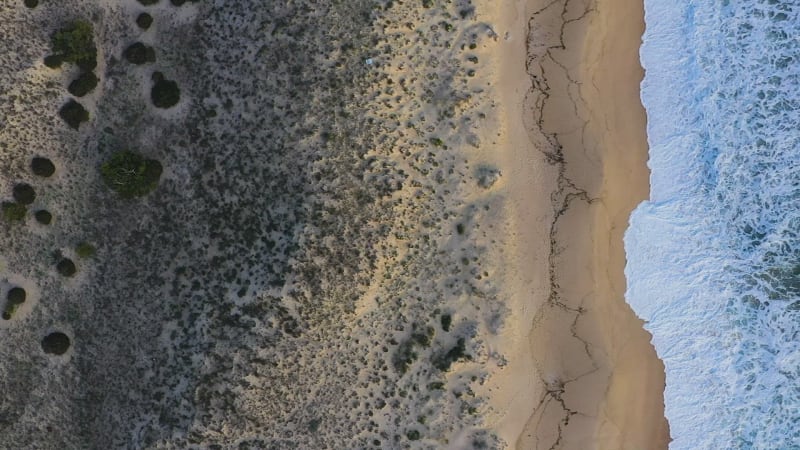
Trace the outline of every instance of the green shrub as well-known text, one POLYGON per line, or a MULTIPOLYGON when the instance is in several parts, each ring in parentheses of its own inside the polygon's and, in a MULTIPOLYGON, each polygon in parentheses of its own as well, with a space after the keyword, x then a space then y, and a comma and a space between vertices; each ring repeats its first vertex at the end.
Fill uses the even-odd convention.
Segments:
POLYGON ((151 99, 154 105, 159 108, 169 108, 177 104, 180 99, 180 89, 175 81, 160 78, 155 83, 151 91, 151 99))
POLYGON ((96 75, 92 72, 83 72, 76 79, 72 81, 68 87, 68 91, 73 95, 77 97, 82 97, 95 89, 99 81, 96 75))
POLYGON ((5 320, 10 320, 13 316, 20 305, 24 303, 26 298, 26 293, 24 289, 20 287, 14 287, 8 291, 7 296, 7 300, 6 305, 2 314, 2 318, 5 320))
POLYGON ((152 24, 153 20, 153 18, 150 14, 146 13, 142 13, 136 18, 136 22, 139 27, 145 30, 149 29, 152 24))
POLYGON ((14 202, 2 202, 2 209, 4 218, 8 221, 22 221, 26 214, 27 210, 25 206, 21 204, 14 202))
POLYGON ((71 345, 71 342, 69 338, 65 333, 59 332, 53 332, 44 337, 41 342, 42 349, 46 354, 59 355, 65 354, 71 345))
POLYGON ((93 38, 93 28, 89 21, 79 20, 72 23, 53 34, 51 42, 54 54, 61 56, 65 62, 75 63, 84 70, 91 70, 96 67, 97 51, 93 38))
POLYGON ((56 267, 58 273, 65 277, 71 277, 77 272, 77 268, 73 261, 67 258, 64 258, 60 261, 59 261, 56 267))
POLYGON ((126 48, 123 53, 123 57, 130 63, 138 65, 155 62, 155 52, 153 48, 145 45, 140 42, 135 42, 126 48))
POLYGON ((44 58, 44 63, 46 67, 54 69, 58 68, 62 65, 63 61, 63 57, 61 55, 57 55, 53 54, 54 55, 49 55, 44 58))
POLYGON ((52 219, 52 214, 46 210, 40 210, 35 212, 34 216, 36 220, 40 223, 44 225, 48 225, 51 223, 52 219))
POLYGON ((29 205, 33 203, 36 197, 35 191, 33 187, 26 183, 18 183, 13 187, 12 192, 14 200, 18 203, 24 205, 29 205))
POLYGON ((31 169, 34 174, 38 176, 45 177, 49 177, 53 175, 55 171, 55 166, 53 162, 47 158, 41 157, 34 157, 31 162, 31 169))
POLYGON ((101 165, 101 175, 108 187, 117 192, 122 198, 131 198, 144 196, 156 188, 162 172, 162 166, 158 161, 144 158, 142 155, 126 150, 115 152, 110 159, 101 165))
POLYGON ((89 113, 82 105, 74 100, 69 100, 59 111, 59 116, 66 122, 68 126, 76 130, 79 129, 80 124, 89 120, 89 113))

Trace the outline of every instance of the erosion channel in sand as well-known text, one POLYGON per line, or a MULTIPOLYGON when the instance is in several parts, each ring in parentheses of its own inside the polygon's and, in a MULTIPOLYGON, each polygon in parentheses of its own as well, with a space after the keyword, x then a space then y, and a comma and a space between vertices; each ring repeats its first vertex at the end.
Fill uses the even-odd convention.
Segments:
POLYGON ((494 397, 496 409, 506 412, 498 427, 502 437, 520 449, 645 449, 667 448, 670 433, 663 412, 664 371, 641 324, 624 300, 625 285, 623 236, 631 209, 648 196, 646 118, 638 93, 643 74, 637 54, 644 27, 642 5, 638 0, 560 1, 517 2, 498 17, 499 28, 519 31, 506 34, 505 66, 499 75, 507 127, 505 147, 506 193, 510 218, 509 251, 515 271, 507 276, 517 328, 523 331, 527 322, 531 333, 515 336, 532 357, 516 354, 518 363, 495 378, 500 387, 494 397), (539 188, 552 193, 549 198, 535 193, 539 188))

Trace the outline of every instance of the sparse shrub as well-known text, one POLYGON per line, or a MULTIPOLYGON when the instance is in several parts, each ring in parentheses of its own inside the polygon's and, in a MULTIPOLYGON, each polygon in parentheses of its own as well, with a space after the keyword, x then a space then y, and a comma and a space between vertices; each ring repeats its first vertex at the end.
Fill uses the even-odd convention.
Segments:
POLYGON ((151 99, 154 105, 159 108, 169 108, 177 104, 180 99, 180 89, 175 81, 167 80, 162 77, 158 77, 151 90, 151 99))
POLYGON ((53 332, 44 337, 41 342, 41 346, 44 352, 48 354, 59 355, 65 354, 71 344, 69 337, 65 334, 61 332, 53 332))
POLYGON ((3 217, 8 221, 22 221, 27 213, 27 209, 24 205, 14 202, 3 202, 2 205, 3 217))
POLYGON ((452 316, 449 314, 444 314, 440 317, 440 321, 442 328, 445 332, 449 332, 451 328, 452 320, 452 316))
POLYGON ((52 214, 49 212, 45 210, 40 210, 35 212, 34 216, 36 220, 40 223, 45 225, 49 225, 51 223, 52 219, 52 214))
POLYGON ((80 242, 76 247, 75 251, 77 255, 81 258, 87 258, 91 257, 95 255, 96 251, 95 247, 91 244, 87 242, 80 242))
POLYGON ((115 152, 110 159, 101 166, 101 174, 104 181, 110 188, 118 193, 124 198, 130 198, 139 197, 147 194, 156 188, 162 172, 162 166, 158 161, 144 158, 142 155, 126 150, 115 152))
POLYGON ((421 436, 419 431, 417 430, 409 430, 406 434, 406 436, 409 440, 414 441, 419 440, 421 436))
POLYGON ((76 64, 85 71, 93 70, 96 66, 97 60, 97 50, 94 43, 92 23, 84 20, 79 20, 72 23, 53 34, 51 42, 53 51, 55 55, 60 55, 65 62, 70 62, 76 64))
POLYGON ((412 341, 406 341, 400 344, 396 352, 393 356, 392 361, 394 368, 401 374, 405 374, 411 364, 417 359, 417 355, 414 349, 414 345, 412 341))
POLYGON ((38 176, 44 177, 48 177, 52 176, 55 171, 55 166, 52 161, 47 158, 41 157, 34 157, 31 162, 31 169, 34 174, 38 176))
POLYGON ((60 109, 59 114, 62 119, 67 123, 67 125, 76 130, 79 129, 80 124, 89 120, 89 113, 81 104, 71 99, 60 109))
POLYGON ((77 97, 82 97, 92 91, 97 85, 99 80, 93 72, 83 72, 76 79, 72 81, 68 87, 68 91, 73 95, 77 97))
POLYGON ((13 197, 17 203, 24 205, 28 205, 34 202, 36 195, 34 188, 28 184, 24 183, 19 183, 14 186, 12 191, 13 197))
POLYGON ((78 271, 73 261, 68 258, 64 258, 59 261, 56 267, 58 273, 65 277, 71 277, 78 271))
POLYGON ((150 14, 146 13, 142 13, 137 16, 136 21, 137 25, 141 28, 145 30, 149 29, 153 22, 153 18, 150 14))
POLYGON ((455 346, 445 353, 439 354, 432 358, 432 364, 438 369, 442 371, 448 371, 453 362, 464 359, 470 360, 472 358, 466 353, 465 340, 464 338, 459 338, 455 346))

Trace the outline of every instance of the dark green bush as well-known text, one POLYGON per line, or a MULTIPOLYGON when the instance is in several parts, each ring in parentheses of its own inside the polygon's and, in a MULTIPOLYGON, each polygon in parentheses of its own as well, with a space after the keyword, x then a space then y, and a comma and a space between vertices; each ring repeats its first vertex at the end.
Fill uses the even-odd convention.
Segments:
POLYGON ((59 262, 56 267, 59 274, 66 277, 71 277, 78 271, 73 261, 67 258, 62 258, 59 262))
POLYGON ((2 314, 2 318, 6 320, 10 320, 13 316, 20 305, 24 303, 26 298, 26 293, 24 289, 20 287, 13 287, 7 294, 7 300, 6 305, 2 314))
POLYGON ((54 69, 58 68, 62 65, 63 61, 63 56, 54 54, 53 55, 49 55, 44 58, 44 63, 46 67, 54 69))
POLYGON ((149 29, 153 22, 153 18, 150 14, 146 13, 142 13, 137 16, 136 21, 137 25, 141 28, 145 30, 149 29))
POLYGON ((13 197, 17 203, 24 205, 29 205, 35 201, 36 195, 34 188, 28 184, 24 183, 17 183, 13 188, 13 197))
POLYGON ((26 292, 23 288, 19 287, 13 287, 8 291, 7 296, 7 300, 9 304, 19 305, 25 302, 26 298, 26 292))
POLYGON ((61 332, 53 332, 44 337, 41 342, 41 346, 44 352, 48 354, 61 355, 65 353, 69 348, 71 344, 69 337, 65 334, 61 332))
POLYGON ((158 3, 159 0, 138 0, 139 3, 145 6, 149 6, 158 3))
POLYGON ((51 41, 53 51, 55 55, 60 55, 65 62, 75 63, 84 70, 92 70, 96 67, 97 51, 93 38, 93 28, 90 22, 83 20, 79 20, 72 23, 53 34, 51 41))
POLYGON ((77 97, 82 97, 92 91, 97 85, 99 80, 93 72, 83 72, 76 79, 72 81, 68 87, 68 91, 73 95, 77 97))
POLYGON ((27 210, 25 206, 15 202, 2 202, 2 209, 4 218, 8 221, 22 221, 26 214, 27 210))
POLYGON ((180 90, 176 82, 159 77, 155 83, 151 91, 151 99, 154 105, 159 108, 169 108, 177 104, 180 99, 180 90))
POLYGON ((59 115, 67 124, 67 125, 76 130, 79 129, 80 124, 89 120, 89 113, 81 104, 71 99, 59 110, 59 115))
POLYGON ((45 210, 40 210, 35 212, 34 216, 36 220, 40 223, 45 225, 49 225, 51 223, 52 219, 52 214, 49 212, 45 210))
POLYGON ((155 52, 153 48, 145 45, 140 42, 136 42, 125 49, 123 56, 127 61, 133 64, 139 65, 151 62, 155 62, 155 52))
POLYGON ((37 0, 24 0, 24 5, 29 8, 34 8, 37 6, 38 6, 39 1, 37 0))
POLYGON ((130 198, 139 197, 147 194, 156 188, 162 172, 162 166, 158 161, 144 158, 142 155, 126 150, 115 152, 110 159, 101 165, 101 174, 104 181, 110 188, 118 193, 124 198, 130 198))
POLYGON ((31 162, 31 169, 34 174, 38 176, 44 177, 48 177, 52 176, 55 171, 55 166, 52 161, 47 158, 41 157, 34 157, 31 162))

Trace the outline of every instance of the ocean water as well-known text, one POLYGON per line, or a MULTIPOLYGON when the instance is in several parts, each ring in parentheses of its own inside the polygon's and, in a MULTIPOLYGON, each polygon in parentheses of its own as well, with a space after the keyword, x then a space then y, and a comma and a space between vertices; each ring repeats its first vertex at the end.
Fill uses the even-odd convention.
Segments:
POLYGON ((645 0, 647 27, 640 56, 646 72, 641 95, 647 111, 651 177, 651 199, 635 209, 625 239, 627 255, 628 301, 645 323, 668 374, 664 401, 672 435, 671 449, 800 449, 800 0, 645 0))

